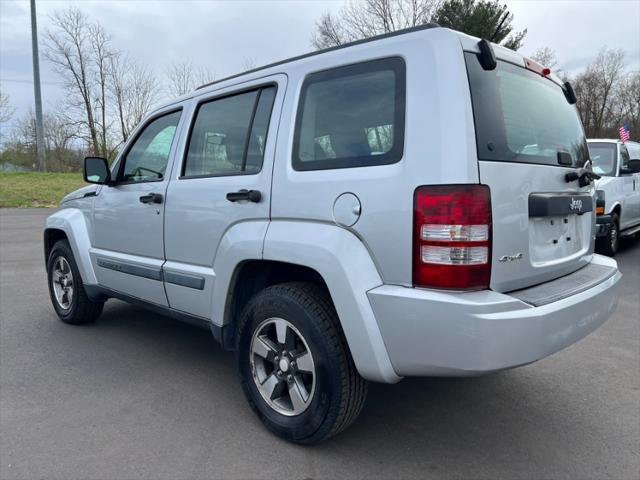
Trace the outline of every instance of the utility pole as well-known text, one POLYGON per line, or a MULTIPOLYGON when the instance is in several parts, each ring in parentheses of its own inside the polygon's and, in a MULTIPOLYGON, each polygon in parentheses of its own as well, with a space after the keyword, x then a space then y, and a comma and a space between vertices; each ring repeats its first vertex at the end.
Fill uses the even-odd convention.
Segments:
POLYGON ((43 118, 41 94, 39 61, 38 42, 35 0, 30 0, 31 10, 32 55, 33 63, 34 87, 36 126, 36 148, 39 171, 46 171, 46 162, 44 144, 44 135, 43 118))

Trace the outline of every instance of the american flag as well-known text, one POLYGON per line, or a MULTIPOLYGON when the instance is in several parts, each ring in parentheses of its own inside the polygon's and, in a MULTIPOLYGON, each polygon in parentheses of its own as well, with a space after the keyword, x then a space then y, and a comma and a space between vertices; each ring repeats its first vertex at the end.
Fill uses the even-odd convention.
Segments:
POLYGON ((619 135, 622 142, 624 142, 629 141, 630 137, 630 130, 627 124, 623 124, 619 129, 619 135))

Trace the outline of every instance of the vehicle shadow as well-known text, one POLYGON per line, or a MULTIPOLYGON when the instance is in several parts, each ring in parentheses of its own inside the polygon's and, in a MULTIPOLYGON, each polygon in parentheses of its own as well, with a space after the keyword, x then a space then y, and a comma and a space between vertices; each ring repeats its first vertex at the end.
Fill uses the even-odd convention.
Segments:
POLYGON ((636 234, 635 236, 629 237, 622 237, 620 240, 618 253, 624 253, 632 250, 636 248, 640 248, 640 234, 636 234))
MULTIPOLYGON (((591 420, 580 412, 569 386, 563 386, 558 375, 546 376, 550 369, 531 366, 481 377, 467 378, 434 378, 406 379, 395 385, 370 384, 368 400, 359 419, 346 431, 311 449, 288 444, 272 437, 251 413, 238 386, 234 354, 223 350, 215 343, 208 331, 177 322, 117 301, 111 301, 96 326, 115 343, 126 343, 128 349, 136 349, 140 354, 157 358, 164 368, 171 368, 177 379, 184 375, 197 376, 191 388, 201 383, 206 385, 204 406, 211 402, 229 406, 225 414, 228 422, 238 426, 236 435, 243 436, 242 429, 250 429, 256 452, 261 445, 276 442, 285 452, 311 459, 317 476, 323 476, 323 462, 364 462, 372 468, 371 475, 376 476, 375 465, 384 470, 388 466, 420 465, 427 471, 443 470, 449 474, 457 472, 464 478, 515 474, 517 468, 540 473, 530 462, 554 457, 555 443, 575 442, 590 429, 591 420), (468 468, 474 466, 494 469, 483 472, 468 468)), ((558 465, 549 464, 550 472, 558 473, 558 465)))

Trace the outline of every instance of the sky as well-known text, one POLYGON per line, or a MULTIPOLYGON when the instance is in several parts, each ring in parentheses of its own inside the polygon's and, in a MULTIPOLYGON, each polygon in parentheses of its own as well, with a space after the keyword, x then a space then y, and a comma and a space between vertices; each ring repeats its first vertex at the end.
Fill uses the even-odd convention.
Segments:
MULTIPOLYGON (((188 59, 197 67, 209 69, 219 78, 241 71, 248 62, 257 66, 311 51, 311 37, 316 20, 326 11, 337 12, 344 4, 344 0, 252 0, 219 1, 209 0, 86 0, 79 1, 37 0, 37 16, 40 39, 51 23, 49 16, 54 12, 72 5, 79 7, 93 20, 98 20, 113 37, 113 45, 152 69, 162 78, 170 64, 188 59)), ((571 74, 582 70, 604 47, 625 49, 627 69, 640 70, 640 0, 517 0, 505 2, 514 16, 515 30, 529 29, 520 53, 531 55, 539 48, 547 46, 553 49, 560 60, 559 67, 571 74)), ((10 96, 11 105, 15 108, 14 121, 33 109, 33 94, 29 0, 0 0, 0 90, 10 96)), ((42 94, 44 110, 53 109, 64 98, 65 92, 59 78, 44 58, 40 41, 42 94)))

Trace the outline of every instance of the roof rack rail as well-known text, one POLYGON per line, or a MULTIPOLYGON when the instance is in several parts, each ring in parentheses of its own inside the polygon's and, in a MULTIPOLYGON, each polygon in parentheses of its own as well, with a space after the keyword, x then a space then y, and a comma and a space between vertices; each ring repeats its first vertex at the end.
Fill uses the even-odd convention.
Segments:
POLYGON ((428 23, 426 24, 390 32, 332 47, 300 55, 252 69, 204 84, 196 88, 196 91, 210 86, 219 83, 244 75, 299 60, 329 52, 342 49, 361 44, 401 35, 434 28, 441 28, 437 23, 428 23))

